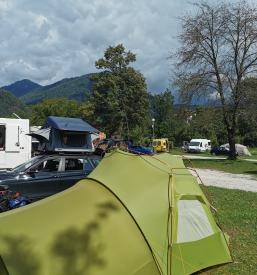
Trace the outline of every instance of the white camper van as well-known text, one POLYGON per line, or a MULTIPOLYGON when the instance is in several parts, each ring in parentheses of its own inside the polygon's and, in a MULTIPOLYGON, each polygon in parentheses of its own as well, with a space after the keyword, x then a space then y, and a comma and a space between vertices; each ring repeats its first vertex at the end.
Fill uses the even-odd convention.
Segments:
POLYGON ((187 146, 187 151, 190 152, 204 152, 210 150, 211 150, 211 141, 207 139, 191 139, 190 143, 187 146))
POLYGON ((30 131, 29 126, 29 120, 25 119, 18 119, 0 118, 0 169, 13 168, 23 163, 31 158, 31 137, 27 135, 30 131))

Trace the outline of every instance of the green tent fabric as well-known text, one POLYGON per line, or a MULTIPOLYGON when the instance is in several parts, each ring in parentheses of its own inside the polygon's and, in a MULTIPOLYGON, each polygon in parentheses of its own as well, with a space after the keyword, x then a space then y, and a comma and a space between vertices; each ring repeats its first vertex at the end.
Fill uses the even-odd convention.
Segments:
POLYGON ((190 274, 207 267, 230 262, 231 257, 224 235, 213 219, 208 202, 195 179, 184 166, 181 158, 167 154, 162 154, 154 156, 139 156, 120 151, 115 151, 104 158, 96 169, 90 174, 90 178, 81 181, 71 188, 58 194, 28 206, 12 211, 0 214, 0 275, 121 275, 177 275, 190 274))

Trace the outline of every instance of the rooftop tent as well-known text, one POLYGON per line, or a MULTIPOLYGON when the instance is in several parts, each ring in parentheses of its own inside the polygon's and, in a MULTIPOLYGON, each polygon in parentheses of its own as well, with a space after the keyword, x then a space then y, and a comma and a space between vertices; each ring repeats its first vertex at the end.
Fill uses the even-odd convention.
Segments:
POLYGON ((57 129, 61 131, 66 131, 83 132, 94 133, 98 133, 99 131, 89 124, 83 120, 78 118, 59 117, 53 116, 49 116, 47 119, 43 128, 52 128, 57 129))
POLYGON ((80 151, 92 151, 93 149, 92 145, 91 134, 98 133, 98 130, 93 127, 89 124, 81 119, 77 118, 71 118, 61 117, 49 116, 46 121, 42 129, 30 134, 33 137, 37 138, 40 143, 39 150, 44 151, 80 151))
POLYGON ((191 274, 204 268, 219 264, 230 262, 231 258, 224 235, 213 219, 209 205, 196 180, 185 168, 181 158, 165 154, 154 156, 145 156, 135 155, 119 151, 115 151, 105 157, 96 169, 91 173, 89 177, 63 192, 33 204, 0 215, 0 265, 1 275, 21 275, 21 269, 25 275, 66 275, 70 274, 111 275, 117 274, 130 275, 180 275, 191 274))

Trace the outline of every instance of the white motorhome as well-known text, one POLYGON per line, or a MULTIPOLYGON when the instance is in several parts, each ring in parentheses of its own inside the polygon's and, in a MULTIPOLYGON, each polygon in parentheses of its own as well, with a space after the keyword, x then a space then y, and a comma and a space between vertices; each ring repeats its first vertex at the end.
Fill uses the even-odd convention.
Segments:
POLYGON ((189 144, 187 146, 187 152, 204 152, 210 150, 211 150, 211 141, 207 139, 191 139, 189 144))
POLYGON ((18 119, 0 118, 0 169, 13 168, 23 163, 31 158, 31 137, 27 135, 30 131, 29 124, 29 120, 25 119, 18 119))

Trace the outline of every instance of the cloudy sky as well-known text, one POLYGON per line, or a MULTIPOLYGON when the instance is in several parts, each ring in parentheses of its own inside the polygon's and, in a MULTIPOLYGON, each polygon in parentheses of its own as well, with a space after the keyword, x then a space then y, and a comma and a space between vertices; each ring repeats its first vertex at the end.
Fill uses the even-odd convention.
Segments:
POLYGON ((103 55, 104 50, 110 45, 115 45, 122 42, 126 48, 137 54, 137 60, 134 66, 146 76, 149 92, 159 92, 165 90, 169 85, 169 63, 167 58, 178 45, 176 38, 179 30, 179 22, 178 17, 190 11, 192 7, 187 0, 73 0, 0 0, 0 86, 6 85, 18 80, 27 78, 43 85, 52 83, 66 77, 77 76, 96 71, 93 63, 103 55))

